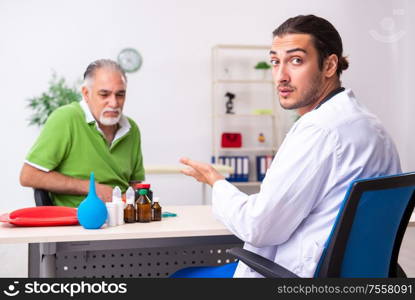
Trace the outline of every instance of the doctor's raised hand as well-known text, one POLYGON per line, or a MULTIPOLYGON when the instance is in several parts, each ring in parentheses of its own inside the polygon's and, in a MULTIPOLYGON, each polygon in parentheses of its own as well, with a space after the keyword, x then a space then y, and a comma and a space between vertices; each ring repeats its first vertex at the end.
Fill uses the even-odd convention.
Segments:
POLYGON ((180 162, 188 167, 184 169, 180 172, 188 176, 194 177, 197 181, 208 184, 211 186, 217 181, 225 178, 209 164, 194 161, 187 158, 180 158, 180 162))

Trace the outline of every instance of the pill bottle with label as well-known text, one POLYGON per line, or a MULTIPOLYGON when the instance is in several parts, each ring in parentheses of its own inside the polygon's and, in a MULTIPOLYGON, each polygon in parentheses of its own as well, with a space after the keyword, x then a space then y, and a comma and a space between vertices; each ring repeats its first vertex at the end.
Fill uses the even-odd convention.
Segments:
POLYGON ((130 187, 129 187, 126 193, 127 204, 124 210, 124 219, 125 223, 132 223, 136 222, 136 218, 135 199, 135 194, 134 190, 130 187))
POLYGON ((152 213, 151 212, 151 203, 148 197, 147 196, 147 190, 145 189, 140 189, 139 193, 139 197, 137 201, 136 202, 136 207, 137 221, 140 222, 150 222, 151 220, 152 213))
POLYGON ((159 203, 159 199, 158 197, 154 197, 153 199, 152 210, 152 221, 161 221, 162 209, 159 203))
POLYGON ((135 196, 136 201, 137 201, 140 195, 139 196, 139 191, 142 189, 146 189, 147 191, 147 196, 152 204, 153 198, 153 191, 150 189, 151 185, 147 183, 136 183, 138 184, 134 184, 134 186, 133 186, 135 190, 136 196, 135 196))

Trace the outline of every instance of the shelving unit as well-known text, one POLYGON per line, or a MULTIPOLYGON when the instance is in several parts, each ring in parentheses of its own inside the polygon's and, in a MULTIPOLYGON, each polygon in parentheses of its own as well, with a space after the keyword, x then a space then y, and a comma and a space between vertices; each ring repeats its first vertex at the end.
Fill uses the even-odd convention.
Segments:
POLYGON ((255 45, 216 45, 212 50, 212 130, 212 154, 215 163, 219 163, 218 158, 222 156, 243 156, 249 158, 249 174, 247 182, 234 182, 235 186, 242 187, 258 188, 261 182, 257 178, 256 156, 263 155, 274 156, 279 147, 281 135, 278 131, 279 108, 271 75, 271 70, 255 70, 255 65, 260 61, 269 61, 269 46, 255 45), (242 133, 242 148, 221 148, 221 137, 223 132, 242 133), (228 92, 234 94, 233 105, 234 114, 226 114, 226 103, 229 99, 224 95, 228 92), (254 114, 254 110, 268 110, 270 114, 254 114), (258 137, 260 133, 265 135, 265 143, 259 143, 258 137))

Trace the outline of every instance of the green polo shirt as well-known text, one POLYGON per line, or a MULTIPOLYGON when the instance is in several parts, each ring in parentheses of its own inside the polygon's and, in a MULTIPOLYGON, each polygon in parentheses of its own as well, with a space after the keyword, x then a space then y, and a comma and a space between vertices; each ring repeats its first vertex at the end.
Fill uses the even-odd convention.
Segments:
MULTIPOLYGON (((103 134, 97 125, 85 102, 76 102, 60 107, 50 115, 39 136, 26 158, 26 163, 45 171, 56 171, 65 175, 81 179, 89 179, 90 172, 94 171, 96 182, 112 186, 119 186, 124 193, 131 181, 144 181, 144 175, 143 160, 141 150, 140 132, 135 122, 131 119, 123 116, 119 123, 119 128, 111 145, 109 145, 103 134)), ((86 196, 50 193, 55 205, 77 207, 86 196)))

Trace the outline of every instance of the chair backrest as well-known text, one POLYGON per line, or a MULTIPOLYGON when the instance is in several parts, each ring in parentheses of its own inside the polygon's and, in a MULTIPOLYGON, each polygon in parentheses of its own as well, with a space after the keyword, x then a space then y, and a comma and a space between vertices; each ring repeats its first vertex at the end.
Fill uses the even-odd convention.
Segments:
POLYGON ((41 189, 34 189, 34 194, 35 202, 36 206, 53 206, 53 203, 49 195, 49 192, 45 190, 41 189))
POLYGON ((327 242, 314 277, 392 277, 396 276, 398 254, 405 231, 415 205, 415 173, 404 174, 366 179, 356 180, 351 183, 337 218, 327 242))

